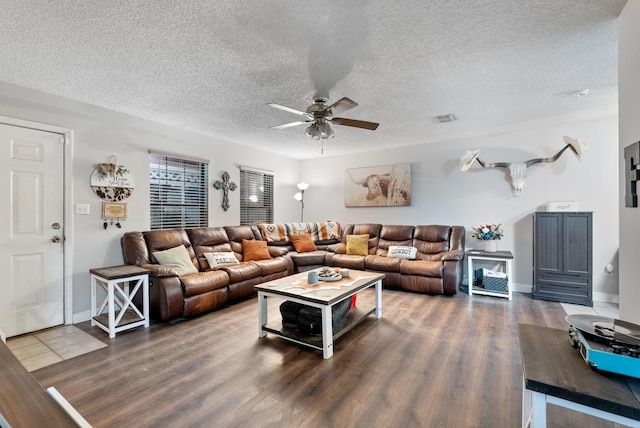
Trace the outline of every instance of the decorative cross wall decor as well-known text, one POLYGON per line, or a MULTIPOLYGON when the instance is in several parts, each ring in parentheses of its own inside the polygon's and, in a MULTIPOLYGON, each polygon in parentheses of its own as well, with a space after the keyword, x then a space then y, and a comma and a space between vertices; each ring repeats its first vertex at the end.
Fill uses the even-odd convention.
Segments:
POLYGON ((638 207, 637 182, 640 181, 640 141, 639 141, 624 148, 625 174, 626 187, 625 198, 625 207, 638 207))
POLYGON ((226 170, 222 175, 222 182, 218 180, 213 183, 213 187, 216 189, 223 189, 223 200, 222 207, 226 212, 230 206, 229 202, 228 193, 229 190, 233 191, 236 190, 237 186, 235 183, 230 181, 230 176, 226 170))

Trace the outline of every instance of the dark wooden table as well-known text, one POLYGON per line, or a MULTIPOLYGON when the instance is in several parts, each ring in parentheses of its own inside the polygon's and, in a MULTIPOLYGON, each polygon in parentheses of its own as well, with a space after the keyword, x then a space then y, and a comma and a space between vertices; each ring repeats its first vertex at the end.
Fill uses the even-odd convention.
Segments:
POLYGON ((523 392, 522 427, 530 426, 533 428, 546 427, 546 404, 554 404, 631 427, 640 427, 640 379, 592 370, 583 359, 578 350, 573 348, 569 341, 568 329, 562 330, 526 324, 519 324, 519 335, 523 369, 523 392))
POLYGON ((74 427, 78 425, 45 390, 18 360, 4 343, 0 341, 0 413, 11 427, 74 427))

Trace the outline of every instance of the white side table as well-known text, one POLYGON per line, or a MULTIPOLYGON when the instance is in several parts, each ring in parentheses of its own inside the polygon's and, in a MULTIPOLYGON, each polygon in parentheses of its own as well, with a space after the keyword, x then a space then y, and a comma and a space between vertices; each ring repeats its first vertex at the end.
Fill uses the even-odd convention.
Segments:
POLYGON ((470 250, 466 252, 468 271, 468 295, 478 294, 487 295, 512 299, 512 266, 513 254, 509 251, 488 252, 480 250, 470 250), (488 264, 501 265, 502 270, 507 274, 507 288, 505 292, 488 290, 473 285, 474 271, 474 263, 486 265, 488 264))
POLYGON ((131 265, 124 265, 104 268, 91 269, 91 325, 96 326, 109 333, 109 338, 114 338, 116 333, 140 326, 149 327, 149 270, 131 265), (143 294, 142 308, 138 308, 133 302, 133 298, 141 289, 143 294), (97 307, 97 294, 98 284, 107 294, 105 298, 97 307), (135 284, 131 288, 131 282, 135 284))

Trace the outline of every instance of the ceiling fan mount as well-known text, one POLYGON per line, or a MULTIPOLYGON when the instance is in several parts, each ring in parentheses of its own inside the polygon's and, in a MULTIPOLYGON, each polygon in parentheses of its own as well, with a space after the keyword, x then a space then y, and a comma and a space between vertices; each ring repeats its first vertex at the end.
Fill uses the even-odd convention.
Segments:
POLYGON ((298 115, 303 116, 303 120, 288 123, 271 127, 273 129, 281 129, 306 124, 310 124, 305 132, 307 136, 316 139, 326 139, 334 137, 334 133, 329 124, 347 126, 371 130, 375 130, 379 125, 378 123, 337 117, 333 117, 333 114, 338 114, 357 106, 357 103, 346 97, 342 98, 331 105, 327 106, 328 98, 318 96, 313 98, 313 103, 304 111, 297 110, 277 103, 268 103, 269 106, 298 115))
POLYGON ((314 97, 313 104, 306 109, 306 113, 314 115, 314 117, 325 116, 323 117, 329 116, 331 112, 327 109, 326 103, 328 102, 328 98, 322 97, 314 97))

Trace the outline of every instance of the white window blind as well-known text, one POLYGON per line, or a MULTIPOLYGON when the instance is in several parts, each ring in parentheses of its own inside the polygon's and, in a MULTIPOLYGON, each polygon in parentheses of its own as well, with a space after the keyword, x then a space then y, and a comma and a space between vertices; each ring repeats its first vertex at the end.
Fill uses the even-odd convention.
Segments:
POLYGON ((249 169, 245 167, 241 167, 240 172, 240 224, 269 223, 273 223, 273 188, 274 178, 272 173, 266 171, 249 169))
POLYGON ((187 228, 194 227, 208 227, 208 163, 182 159, 151 153, 150 158, 150 205, 151 229, 187 228))

